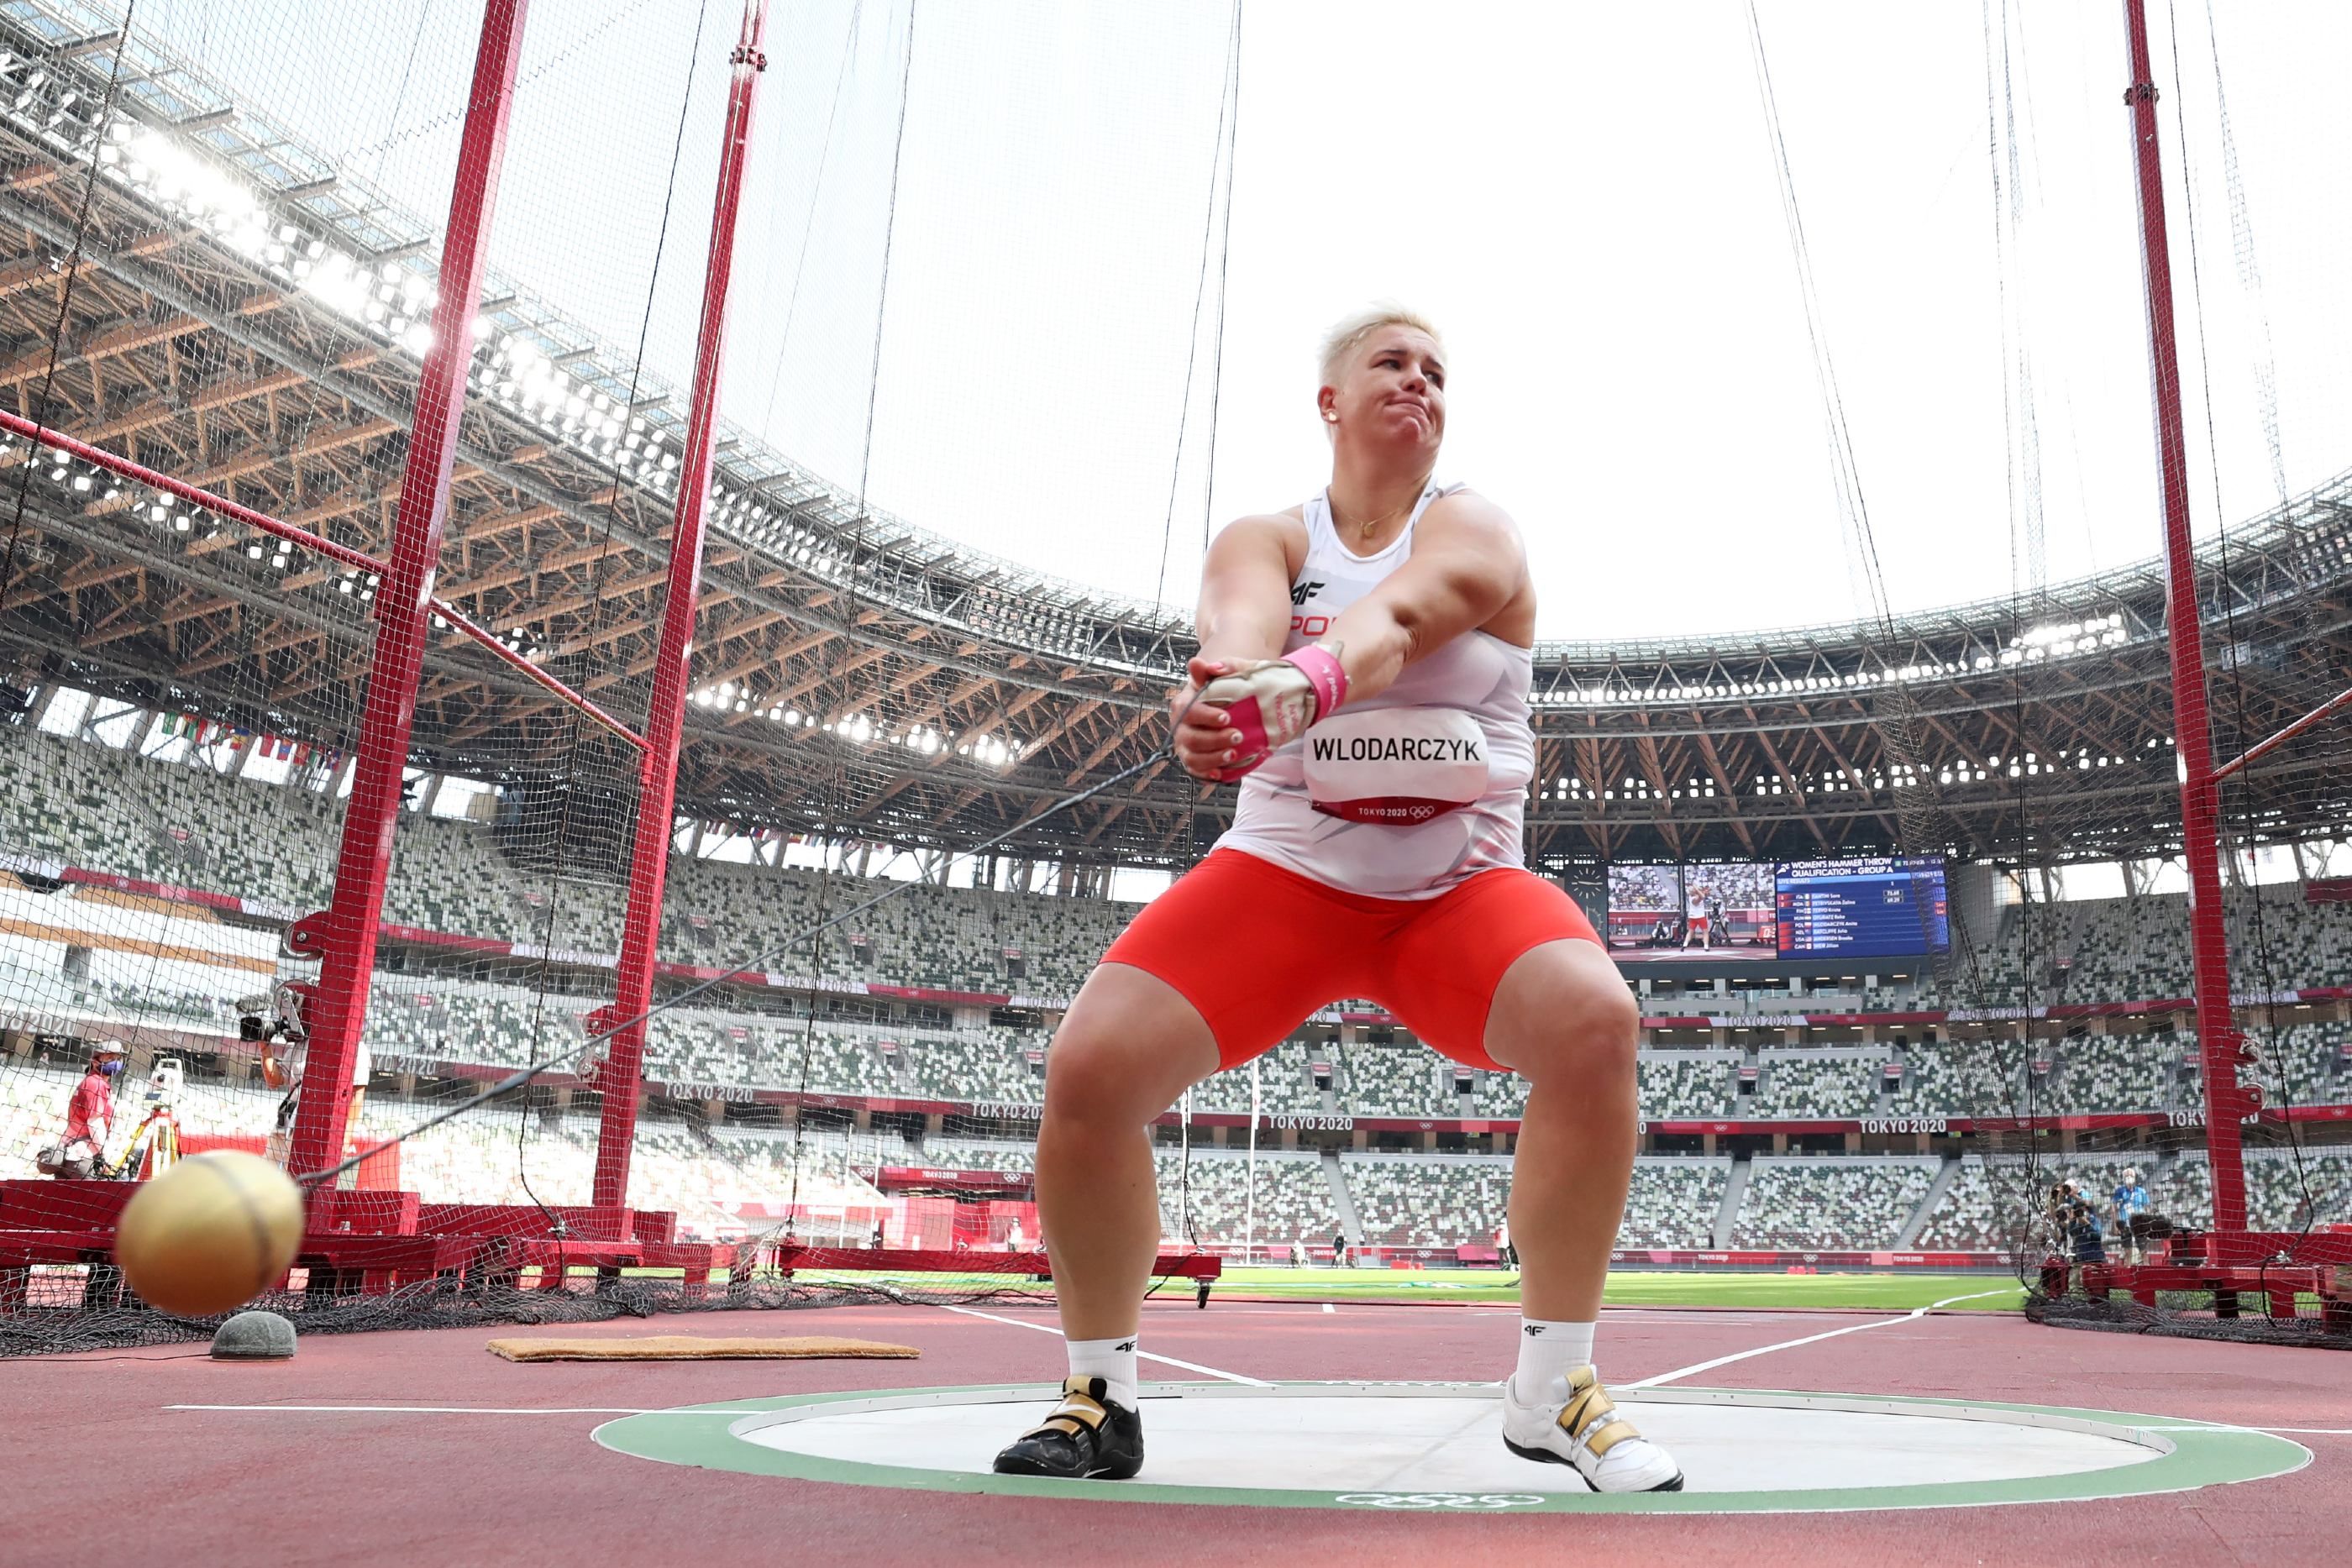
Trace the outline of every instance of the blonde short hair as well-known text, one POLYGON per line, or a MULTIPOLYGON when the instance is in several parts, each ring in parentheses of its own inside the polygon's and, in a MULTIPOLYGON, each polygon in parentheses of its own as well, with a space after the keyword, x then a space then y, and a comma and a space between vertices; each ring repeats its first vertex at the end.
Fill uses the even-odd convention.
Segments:
POLYGON ((1400 325, 1425 333, 1444 350, 1444 340, 1438 329, 1428 318, 1395 301, 1384 300, 1370 304, 1338 321, 1325 333, 1318 363, 1321 384, 1336 385, 1348 358, 1374 332, 1386 326, 1400 325))

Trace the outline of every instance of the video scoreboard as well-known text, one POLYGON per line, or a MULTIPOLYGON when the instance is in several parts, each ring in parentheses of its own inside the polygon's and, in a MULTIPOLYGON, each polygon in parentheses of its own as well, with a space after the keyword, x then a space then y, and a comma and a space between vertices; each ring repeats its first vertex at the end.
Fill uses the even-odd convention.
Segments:
POLYGON ((1943 861, 1936 856, 1845 859, 1775 863, 1779 957, 1793 961, 1834 960, 1918 956, 1949 949, 1948 898, 1943 861))

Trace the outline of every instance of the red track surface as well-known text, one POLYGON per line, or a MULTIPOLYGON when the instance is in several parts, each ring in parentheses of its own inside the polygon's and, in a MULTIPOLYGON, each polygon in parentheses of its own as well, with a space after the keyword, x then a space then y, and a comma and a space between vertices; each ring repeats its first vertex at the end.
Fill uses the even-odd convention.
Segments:
MULTIPOLYGON (((1733 1563, 2075 1562, 2285 1563, 2340 1560, 2352 1525, 2352 1435, 2299 1436, 2317 1462, 2277 1479, 2153 1498, 1937 1511, 1681 1518, 1438 1517, 1073 1503, 827 1485, 660 1465, 604 1450, 588 1435, 607 1416, 167 1410, 177 1404, 645 1408, 783 1393, 1058 1378, 1060 1346, 1049 1334, 933 1308, 907 1307, 718 1315, 551 1328, 314 1337, 286 1364, 214 1364, 194 1345, 116 1355, 15 1361, 0 1379, 12 1520, 51 1522, 0 1538, 0 1563, 55 1559, 66 1520, 88 1520, 96 1496, 109 1554, 137 1563, 488 1564, 544 1551, 570 1563, 772 1560, 1031 1563, 1076 1552, 1098 1563, 1465 1560, 1546 1561, 1607 1551, 1627 1563, 1676 1556, 1733 1563), (499 1335, 822 1333, 917 1344, 921 1363, 509 1364, 481 1348, 499 1335)), ((1688 1380, 1708 1385, 1979 1397, 2077 1406, 2284 1427, 2352 1429, 2352 1355, 2040 1329, 2002 1314, 1954 1314, 1904 1322, 1738 1362, 1688 1380)), ((1221 1302, 1152 1304, 1143 1348, 1250 1376, 1477 1379, 1499 1376, 1514 1355, 1513 1315, 1492 1308, 1221 1302)), ((1840 1326, 1822 1314, 1623 1310, 1603 1322, 1603 1373, 1618 1383, 1840 1326)), ((987 1311, 1042 1323, 1051 1315, 1024 1304, 987 1311)))

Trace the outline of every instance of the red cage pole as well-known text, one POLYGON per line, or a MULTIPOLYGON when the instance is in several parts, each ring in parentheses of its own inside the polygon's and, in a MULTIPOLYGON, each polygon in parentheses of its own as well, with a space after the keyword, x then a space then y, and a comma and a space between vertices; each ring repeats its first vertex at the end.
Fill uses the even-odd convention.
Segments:
MULTIPOLYGON (((363 1022, 428 627, 485 261, 529 0, 487 0, 442 256, 434 342, 423 365, 392 547, 375 601, 377 628, 331 909, 296 923, 289 946, 322 958, 289 1162, 295 1173, 322 1170, 341 1158, 352 1072, 363 1022)), ((314 1228, 332 1213, 327 1194, 312 1194, 314 1228)))
POLYGON ((703 528, 714 455, 715 429, 736 227, 762 56, 766 0, 746 0, 741 32, 735 46, 684 452, 681 459, 665 605, 640 766, 640 790, 615 1000, 611 1009, 591 1018, 592 1031, 631 1019, 610 1038, 599 1081, 604 1098, 591 1201, 599 1208, 618 1208, 625 1203, 646 1027, 642 1016, 649 1006, 671 837, 678 749, 690 675, 702 558, 703 528))
POLYGON ((2191 542, 2187 465, 2154 80, 2146 23, 2145 0, 2124 0, 2132 77, 2124 99, 2130 113, 2139 214, 2157 444, 2161 483, 2167 583, 2167 616, 2176 744, 2181 769, 2184 847, 2189 873, 2189 906, 2198 1031, 2202 1057, 2215 1228, 2243 1232, 2247 1224, 2240 1123, 2249 1099, 2237 1078, 2242 1041, 2233 1019, 2218 850, 2218 788, 2212 766, 2201 623, 2191 542))

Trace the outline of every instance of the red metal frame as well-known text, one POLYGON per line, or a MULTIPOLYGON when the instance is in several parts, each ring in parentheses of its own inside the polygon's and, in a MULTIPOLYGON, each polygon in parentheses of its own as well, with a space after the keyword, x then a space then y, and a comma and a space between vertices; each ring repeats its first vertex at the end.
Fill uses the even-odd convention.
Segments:
POLYGON ((641 1086, 640 1078, 671 840, 677 757, 689 683, 701 569, 704 516, 709 487, 736 228, 763 55, 767 0, 746 0, 740 35, 735 47, 706 277, 688 422, 680 468, 665 606, 645 736, 629 890, 614 1004, 589 1020, 593 1031, 622 1026, 610 1037, 599 1081, 603 1094, 592 1203, 614 1208, 625 1204, 641 1086))
POLYGON ((2201 623, 2191 542, 2187 467, 2155 87, 2146 25, 2145 0, 2124 0, 2132 77, 2124 98, 2130 113, 2138 203, 2168 580, 2167 618, 2173 693, 2175 740, 2182 769, 2181 793, 2198 1026, 2202 1059, 2216 1230, 2242 1233, 2247 1224, 2240 1117, 2252 1108, 2238 1077, 2244 1040, 2231 1014, 2229 969, 2218 852, 2218 788, 2211 759, 2201 623))
POLYGON ((346 566, 373 573, 384 572, 385 564, 373 557, 244 506, 173 476, 6 411, 0 411, 0 427, 188 502, 326 557, 346 566))
POLYGON ((2348 688, 2248 749, 2239 757, 2215 769, 2212 777, 2216 783, 2244 768, 2290 740, 2352 705, 2352 688, 2348 688))
POLYGON ((2119 1293, 2149 1309, 2159 1309, 2164 1292, 2210 1296, 2217 1320, 2244 1316, 2250 1299, 2271 1320, 2307 1320, 2302 1298, 2316 1298, 2316 1326, 2331 1335, 2352 1335, 2352 1233, 2338 1226, 2305 1232, 2217 1231, 2182 1236, 2155 1244, 2147 1261, 2137 1263, 2074 1262, 2053 1256, 2041 1265, 2042 1291, 2056 1298, 2078 1284, 2083 1296, 2111 1301, 2119 1293))
MULTIPOLYGON (((298 1173, 321 1171, 341 1158, 348 1114, 352 1069, 363 1022, 433 599, 460 417, 473 349, 473 329, 530 0, 488 0, 456 173, 442 263, 436 339, 423 366, 392 552, 374 602, 378 626, 331 910, 303 924, 322 963, 304 1071, 305 1088, 292 1131, 289 1168, 298 1173)), ((324 1186, 311 1195, 315 1215, 331 1213, 332 1191, 324 1186)))
MULTIPOLYGON (((0 430, 8 431, 129 479, 142 484, 345 566, 381 576, 390 569, 377 558, 241 504, 14 413, 0 409, 0 430)), ((493 632, 436 596, 430 601, 431 611, 454 628, 631 745, 642 748, 643 739, 595 703, 513 651, 493 632)))
POLYGON ((625 743, 642 751, 646 743, 643 737, 589 697, 541 668, 499 640, 497 635, 436 596, 430 602, 432 611, 455 629, 477 642, 503 663, 541 685, 625 743))

